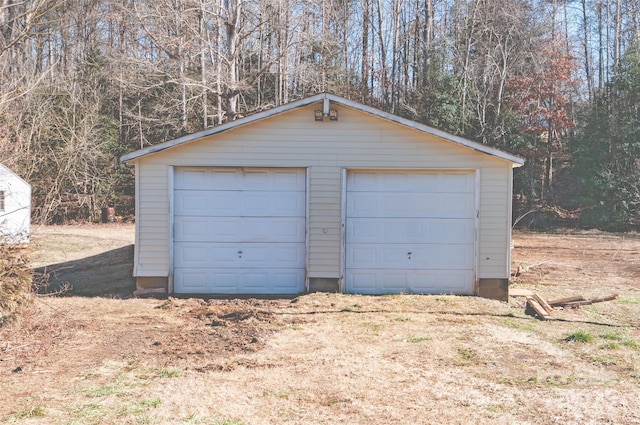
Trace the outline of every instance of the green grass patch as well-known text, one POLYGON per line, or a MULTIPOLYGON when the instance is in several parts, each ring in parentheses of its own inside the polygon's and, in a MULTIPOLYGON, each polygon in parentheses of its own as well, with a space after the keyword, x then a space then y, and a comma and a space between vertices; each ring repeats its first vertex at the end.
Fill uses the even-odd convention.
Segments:
POLYGON ((369 329, 373 331, 376 335, 383 329, 383 325, 378 323, 366 322, 364 322, 363 325, 364 327, 369 329))
POLYGON ((632 295, 624 295, 619 297, 616 301, 619 303, 626 304, 631 304, 640 305, 640 296, 632 295))
POLYGON ((631 339, 624 335, 620 333, 615 333, 606 333, 599 335, 599 338, 606 340, 611 342, 603 344, 600 348, 605 349, 618 349, 622 347, 622 346, 632 348, 637 350, 640 349, 640 345, 635 340, 631 339))
POLYGON ((497 382, 502 384, 519 387, 559 387, 568 386, 574 383, 579 378, 575 375, 571 374, 569 375, 552 375, 546 376, 530 375, 518 377, 504 377, 497 380, 497 382))
POLYGON ((530 332, 534 332, 537 330, 534 323, 526 322, 516 321, 512 319, 504 319, 499 323, 503 326, 519 330, 529 331, 530 332))
POLYGON ((419 343, 427 341, 431 341, 433 339, 430 337, 413 337, 406 340, 406 341, 410 343, 419 343))
POLYGON ((561 375, 552 375, 548 376, 544 379, 545 384, 549 386, 565 386, 569 385, 575 381, 575 375, 569 375, 565 376, 561 375))
POLYGON ((478 354, 475 350, 468 348, 459 348, 457 351, 460 358, 462 360, 466 362, 470 362, 478 358, 478 354))
POLYGON ((587 332, 585 331, 577 331, 570 334, 566 337, 565 336, 564 341, 569 342, 589 343, 593 341, 593 336, 587 332))
POLYGON ((628 339, 621 342, 621 345, 632 348, 638 350, 640 350, 640 344, 639 344, 634 340, 628 339))
POLYGON ((191 415, 186 417, 182 419, 182 422, 188 424, 201 424, 209 422, 209 418, 205 417, 207 416, 202 416, 193 414, 191 415))
POLYGON ((130 392, 118 384, 109 384, 100 386, 88 387, 81 389, 81 392, 90 397, 97 398, 104 397, 112 395, 125 395, 130 392))
POLYGON ((593 358, 592 358, 591 362, 593 365, 600 366, 609 366, 616 365, 616 361, 613 357, 604 355, 606 356, 597 356, 593 358))
POLYGON ((103 406, 99 403, 92 402, 88 403, 84 403, 72 406, 69 411, 77 418, 86 419, 93 419, 97 420, 103 418, 104 414, 102 410, 103 406))
POLYGON ((182 375, 182 371, 178 369, 172 368, 168 368, 170 369, 161 369, 156 372, 156 376, 163 378, 174 378, 179 377, 182 375))
POLYGON ((264 391, 263 394, 263 396, 268 397, 272 397, 282 399, 288 399, 288 397, 289 397, 287 393, 274 391, 264 391))
POLYGON ((486 406, 486 410, 490 412, 497 413, 502 413, 510 411, 507 407, 499 404, 490 404, 486 406))
POLYGON ((146 399, 138 402, 132 405, 129 405, 122 408, 120 414, 122 415, 126 415, 130 414, 139 415, 146 412, 150 409, 160 407, 162 404, 162 400, 158 399, 146 399))
POLYGON ((182 418, 182 422, 188 424, 196 424, 219 425, 245 425, 245 423, 241 421, 233 419, 211 419, 205 416, 197 415, 193 414, 183 419, 182 418))
POLYGON ((621 341, 625 339, 626 338, 622 335, 618 333, 605 333, 600 335, 599 334, 599 338, 607 340, 621 341))
POLYGON ((435 301, 443 303, 451 303, 454 301, 450 298, 440 296, 435 298, 435 301))
POLYGON ((410 318, 404 317, 397 317, 393 319, 394 321, 399 322, 406 322, 410 321, 410 318))
POLYGON ((607 342, 609 343, 602 344, 600 347, 600 349, 607 350, 616 350, 620 349, 620 344, 616 342, 607 342))
POLYGON ((162 404, 162 400, 160 399, 152 399, 148 400, 143 400, 138 403, 139 407, 150 408, 156 408, 161 406, 162 404))
POLYGON ((10 419, 15 421, 16 420, 26 419, 33 418, 42 418, 47 416, 46 411, 42 406, 30 406, 21 409, 14 413, 9 416, 10 419))

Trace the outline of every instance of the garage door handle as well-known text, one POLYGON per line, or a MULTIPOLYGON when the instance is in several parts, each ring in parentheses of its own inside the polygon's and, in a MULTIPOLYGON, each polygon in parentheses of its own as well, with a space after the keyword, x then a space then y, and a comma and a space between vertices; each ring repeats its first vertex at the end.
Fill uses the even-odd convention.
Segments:
POLYGON ((240 259, 241 258, 242 258, 243 251, 239 251, 237 252, 240 259))
POLYGON ((409 252, 407 253, 408 259, 411 259, 412 253, 413 252, 409 252))

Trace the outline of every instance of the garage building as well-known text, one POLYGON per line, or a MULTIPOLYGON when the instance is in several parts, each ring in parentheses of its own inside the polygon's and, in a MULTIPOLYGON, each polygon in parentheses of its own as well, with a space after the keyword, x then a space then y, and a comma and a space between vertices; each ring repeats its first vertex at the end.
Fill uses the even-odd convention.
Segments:
POLYGON ((431 294, 466 294, 501 299, 507 298, 510 261, 512 170, 524 161, 512 155, 330 94, 320 94, 122 156, 122 160, 136 164, 136 236, 134 268, 138 293, 209 294, 296 294, 318 290, 368 294, 410 293, 431 294))
POLYGON ((30 239, 31 211, 31 186, 17 174, 3 164, 0 164, 0 244, 17 244, 28 243, 30 239))

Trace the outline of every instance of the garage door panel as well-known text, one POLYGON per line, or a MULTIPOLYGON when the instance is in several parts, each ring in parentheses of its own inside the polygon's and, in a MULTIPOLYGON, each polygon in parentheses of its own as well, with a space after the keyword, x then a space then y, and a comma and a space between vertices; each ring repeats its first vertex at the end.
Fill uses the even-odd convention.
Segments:
POLYGON ((473 234, 474 224, 472 219, 439 219, 417 218, 385 218, 350 218, 346 238, 352 243, 376 243, 383 240, 388 243, 421 243, 425 242, 434 243, 473 243, 473 234))
POLYGON ((297 270, 283 269, 274 269, 263 271, 255 271, 240 269, 214 269, 195 270, 188 268, 175 268, 174 285, 181 288, 181 293, 202 293, 233 294, 242 293, 265 294, 283 294, 298 293, 304 291, 304 280, 305 274, 304 269, 297 270))
POLYGON ((306 185, 305 175, 296 169, 288 170, 263 169, 257 168, 203 168, 181 168, 175 173, 174 186, 175 190, 190 190, 194 188, 223 188, 230 191, 242 190, 250 186, 253 190, 288 191, 305 191, 306 185))
POLYGON ((365 269, 369 268, 386 269, 438 270, 445 269, 449 270, 468 269, 473 262, 473 245, 436 244, 424 245, 380 244, 349 244, 346 251, 346 264, 349 269, 365 269))
POLYGON ((298 170, 250 169, 245 169, 244 176, 244 185, 249 186, 257 190, 264 191, 306 191, 306 182, 305 175, 298 170))
POLYGON ((205 269, 196 270, 188 268, 184 269, 174 268, 174 286, 180 288, 182 293, 206 293, 208 290, 208 286, 211 279, 209 271, 205 269))
POLYGON ((473 270, 438 270, 440 271, 428 272, 420 271, 415 274, 412 287, 414 293, 431 294, 443 294, 450 293, 472 295, 472 289, 468 283, 473 281, 473 270))
POLYGON ((465 193, 432 193, 416 195, 409 193, 351 192, 347 198, 347 217, 371 217, 380 218, 385 217, 408 218, 415 217, 438 218, 473 218, 475 209, 475 204, 470 196, 465 193))
POLYGON ((404 292, 411 293, 449 293, 472 294, 475 275, 475 173, 471 171, 404 171, 372 172, 353 171, 347 174, 345 246, 345 283, 347 291, 360 293, 375 294, 404 292))
POLYGON ((355 172, 348 174, 347 183, 350 192, 371 192, 394 193, 400 192, 411 193, 474 193, 475 189, 474 174, 466 171, 441 173, 424 171, 416 171, 409 173, 398 173, 394 172, 384 173, 377 173, 355 172))
POLYGON ((174 242, 173 256, 174 290, 179 293, 268 294, 299 293, 304 291, 306 268, 306 175, 304 169, 177 167, 174 174, 174 242))
POLYGON ((175 228, 174 241, 179 242, 185 241, 200 242, 299 242, 305 240, 306 227, 304 217, 268 217, 264 218, 248 217, 183 217, 176 223, 175 228))
POLYGON ((246 292, 253 293, 270 293, 279 294, 295 292, 302 292, 305 287, 299 283, 304 281, 304 269, 295 270, 287 269, 276 269, 262 272, 250 271, 245 271, 241 273, 242 278, 240 285, 246 292))
POLYGON ((182 242, 175 244, 174 255, 174 263, 177 268, 185 267, 198 268, 258 268, 262 269, 279 268, 305 268, 304 243, 292 243, 272 244, 250 243, 243 244, 231 243, 210 243, 182 242))
POLYGON ((266 217, 273 216, 304 216, 306 208, 304 192, 296 192, 288 193, 268 191, 264 192, 251 190, 237 191, 215 190, 180 190, 175 192, 175 216, 238 216, 240 211, 242 216, 266 217))
POLYGON ((465 244, 474 245, 475 223, 473 219, 456 219, 454 220, 443 219, 431 221, 429 240, 433 243, 444 243, 465 244))
POLYGON ((182 190, 178 191, 174 191, 174 216, 181 216, 187 215, 196 216, 206 216, 209 212, 207 199, 203 191, 186 191, 182 190))
POLYGON ((473 279, 473 272, 468 270, 452 271, 429 271, 371 269, 367 270, 355 270, 347 276, 346 285, 352 292, 375 295, 395 293, 430 294, 463 294, 472 295, 472 290, 467 283, 473 279))
POLYGON ((385 270, 370 269, 366 270, 354 270, 347 275, 346 287, 352 292, 363 294, 370 294, 405 293, 410 286, 410 272, 401 270, 385 270))
POLYGON ((180 169, 178 172, 174 173, 174 190, 185 189, 189 189, 195 187, 201 187, 207 185, 207 171, 203 169, 180 169))
POLYGON ((253 192, 240 192, 242 195, 242 207, 244 216, 257 216, 261 217, 278 216, 304 216, 306 205, 304 194, 299 192, 285 193, 268 191, 260 192, 255 191, 253 192))

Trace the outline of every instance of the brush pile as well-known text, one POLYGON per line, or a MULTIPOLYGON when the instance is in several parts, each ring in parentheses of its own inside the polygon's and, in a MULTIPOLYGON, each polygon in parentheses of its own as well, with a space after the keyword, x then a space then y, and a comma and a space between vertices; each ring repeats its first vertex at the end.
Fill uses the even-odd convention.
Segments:
POLYGON ((31 303, 32 299, 31 283, 32 279, 31 271, 23 248, 15 246, 0 244, 0 327, 18 319, 26 307, 31 303))

